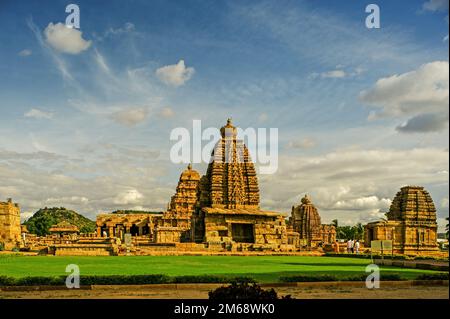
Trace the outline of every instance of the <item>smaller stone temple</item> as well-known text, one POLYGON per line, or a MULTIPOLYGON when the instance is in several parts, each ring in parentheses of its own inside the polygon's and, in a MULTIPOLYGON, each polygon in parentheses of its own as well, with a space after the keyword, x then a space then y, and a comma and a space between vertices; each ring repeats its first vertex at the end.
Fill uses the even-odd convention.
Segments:
POLYGON ((19 247, 21 240, 20 208, 17 203, 13 203, 11 198, 8 198, 6 202, 0 202, 0 243, 6 250, 10 250, 16 247, 19 247))
POLYGON ((289 230, 298 233, 299 243, 300 246, 313 247, 317 247, 326 244, 332 244, 336 239, 336 228, 332 225, 322 224, 320 216, 317 209, 312 202, 310 196, 306 195, 301 199, 301 204, 297 206, 292 207, 291 217, 289 219, 289 230))
POLYGON ((57 235, 59 237, 67 235, 76 235, 80 233, 79 228, 75 225, 73 225, 66 221, 63 221, 55 225, 53 225, 49 228, 49 232, 53 235, 57 235))
POLYGON ((157 222, 155 232, 155 243, 167 243, 186 242, 190 241, 191 235, 191 218, 196 208, 197 198, 197 194, 199 186, 200 174, 196 171, 192 169, 192 165, 190 163, 185 171, 184 170, 180 176, 176 191, 172 197, 167 210, 157 222))
POLYGON ((365 241, 369 246, 372 240, 392 240, 393 249, 394 253, 417 255, 418 254, 431 254, 438 252, 437 237, 437 230, 436 209, 430 194, 423 187, 417 186, 406 186, 401 188, 393 200, 390 209, 386 214, 388 220, 379 221, 370 223, 365 226, 365 241))

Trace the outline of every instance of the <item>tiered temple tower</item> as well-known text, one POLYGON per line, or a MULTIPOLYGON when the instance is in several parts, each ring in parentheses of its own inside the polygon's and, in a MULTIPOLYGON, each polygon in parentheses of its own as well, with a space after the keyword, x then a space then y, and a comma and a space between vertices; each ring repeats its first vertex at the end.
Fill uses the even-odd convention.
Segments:
POLYGON ((197 206, 198 193, 200 177, 199 173, 192 169, 192 165, 190 163, 185 171, 184 170, 180 176, 176 191, 176 192, 172 197, 167 210, 159 220, 156 229, 156 241, 161 243, 187 241, 190 240, 191 234, 191 218, 197 206))
POLYGON ((300 240, 308 240, 308 246, 311 246, 311 242, 321 240, 320 234, 321 228, 321 219, 318 212, 316 207, 313 205, 309 196, 305 195, 301 200, 301 204, 295 207, 292 207, 291 225, 292 225, 294 231, 298 232, 300 236, 300 240))
POLYGON ((431 253, 438 250, 437 241, 437 230, 436 209, 430 194, 422 186, 406 186, 401 188, 393 200, 389 211, 386 215, 388 220, 384 221, 369 223, 365 228, 365 242, 369 245, 372 240, 392 240, 394 252, 398 253, 413 254, 431 253))
POLYGON ((317 209, 312 202, 310 196, 306 195, 301 200, 301 204, 292 208, 290 220, 290 225, 293 231, 298 233, 299 235, 300 242, 309 247, 317 246, 320 243, 331 243, 335 241, 336 233, 334 226, 321 224, 321 219, 317 209))
POLYGON ((200 203, 202 207, 209 207, 231 209, 240 208, 259 209, 259 188, 255 168, 250 156, 248 150, 243 141, 237 139, 237 128, 232 124, 231 119, 228 119, 227 124, 221 128, 221 139, 214 148, 212 155, 212 160, 208 167, 206 175, 202 179, 200 183, 201 190, 200 203))

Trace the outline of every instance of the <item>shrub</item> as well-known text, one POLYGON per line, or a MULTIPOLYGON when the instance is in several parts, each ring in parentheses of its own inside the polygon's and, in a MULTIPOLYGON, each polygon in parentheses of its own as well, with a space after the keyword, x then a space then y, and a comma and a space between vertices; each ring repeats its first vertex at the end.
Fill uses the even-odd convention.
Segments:
POLYGON ((152 284, 156 284, 167 283, 171 280, 168 276, 160 274, 156 274, 152 275, 130 275, 132 276, 124 275, 113 275, 97 276, 99 275, 91 276, 80 276, 80 284, 83 285, 129 285, 152 284))
POLYGON ((295 275, 293 276, 283 276, 278 279, 282 282, 321 282, 334 281, 338 281, 337 277, 333 275, 295 275))
POLYGON ((449 273, 433 273, 429 274, 422 274, 416 277, 416 280, 449 280, 449 273))
MULTIPOLYGON (((269 290, 265 290, 255 283, 251 284, 251 285, 247 282, 233 282, 230 286, 220 287, 208 293, 210 300, 238 299, 251 299, 255 300, 262 299, 262 300, 279 299, 277 293, 273 288, 269 290)), ((291 299, 291 295, 286 295, 288 296, 281 297, 281 299, 291 299)))
POLYGON ((230 277, 214 275, 200 275, 198 276, 177 276, 172 278, 171 282, 176 283, 219 283, 240 282, 254 283, 256 282, 253 278, 249 277, 230 277))
POLYGON ((16 282, 15 278, 6 276, 0 276, 0 286, 12 286, 16 284, 16 282))
POLYGON ((33 277, 24 277, 16 279, 15 280, 15 284, 13 285, 20 286, 42 286, 61 285, 65 285, 65 276, 55 277, 47 277, 35 276, 33 277))
POLYGON ((3 243, 0 243, 0 251, 3 251, 4 249, 5 248, 3 243))

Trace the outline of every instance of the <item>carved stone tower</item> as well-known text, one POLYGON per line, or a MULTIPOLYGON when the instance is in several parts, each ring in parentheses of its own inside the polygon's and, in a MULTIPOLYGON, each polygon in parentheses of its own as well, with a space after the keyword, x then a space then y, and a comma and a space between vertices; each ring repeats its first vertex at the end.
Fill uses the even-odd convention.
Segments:
POLYGON ((216 145, 212 153, 212 160, 208 167, 206 175, 201 179, 200 184, 201 191, 200 198, 200 205, 203 207, 209 207, 231 209, 259 209, 259 190, 255 167, 250 157, 249 152, 243 141, 237 139, 237 128, 232 124, 231 119, 228 119, 227 124, 221 128, 221 139, 216 145))
POLYGON ((300 237, 300 240, 306 240, 307 245, 311 247, 314 242, 319 242, 322 240, 321 231, 322 227, 321 223, 321 219, 318 212, 316 207, 313 205, 309 196, 305 195, 301 200, 301 204, 295 207, 292 207, 292 214, 290 222, 292 226, 294 231, 299 233, 300 237))

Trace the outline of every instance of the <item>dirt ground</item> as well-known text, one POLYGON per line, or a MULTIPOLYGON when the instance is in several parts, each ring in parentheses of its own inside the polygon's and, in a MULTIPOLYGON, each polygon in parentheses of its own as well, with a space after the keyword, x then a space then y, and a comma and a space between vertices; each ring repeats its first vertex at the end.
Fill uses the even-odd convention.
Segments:
MULTIPOLYGON (((29 299, 39 299, 43 298, 56 299, 64 298, 77 299, 124 299, 128 298, 137 299, 143 298, 166 299, 207 299, 209 291, 219 286, 215 284, 205 284, 197 287, 189 286, 181 288, 171 287, 157 287, 159 288, 145 286, 132 287, 128 286, 124 287, 116 286, 104 287, 100 287, 89 290, 78 289, 62 290, 26 291, 0 291, 0 298, 29 299)), ((448 286, 430 286, 382 287, 378 289, 369 289, 360 287, 336 286, 305 286, 301 287, 274 287, 279 296, 290 295, 297 299, 449 299, 449 290, 448 286)), ((263 287, 267 289, 271 287, 263 287)))

